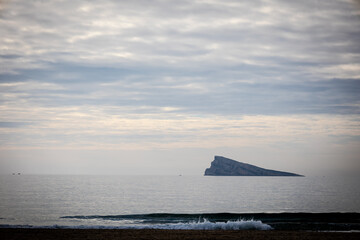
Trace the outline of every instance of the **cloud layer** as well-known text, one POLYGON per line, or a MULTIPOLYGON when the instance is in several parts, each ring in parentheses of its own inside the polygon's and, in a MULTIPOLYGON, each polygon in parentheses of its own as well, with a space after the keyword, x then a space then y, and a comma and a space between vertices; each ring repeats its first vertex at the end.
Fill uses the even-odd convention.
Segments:
POLYGON ((49 2, 35 1, 20 2, 10 1, 1 10, 1 50, 0 60, 2 65, 0 79, 2 92, 14 89, 20 96, 12 94, 16 102, 24 99, 23 95, 30 95, 26 100, 29 104, 54 105, 102 104, 107 105, 141 107, 145 106, 172 107, 186 111, 227 114, 331 113, 359 113, 359 97, 357 93, 360 86, 359 42, 360 38, 359 10, 355 2, 343 1, 290 3, 286 1, 254 1, 250 3, 234 1, 130 1, 103 1, 99 4, 85 1, 53 1, 49 2), (38 86, 18 89, 27 82, 38 86), (20 81, 16 89, 8 86, 20 81))
POLYGON ((99 2, 58 0, 50 1, 14 1, 0 2, 0 113, 1 149, 75 148, 82 149, 137 149, 199 147, 211 148, 216 147, 274 146, 287 142, 306 142, 310 139, 322 139, 323 143, 342 144, 342 152, 359 142, 360 84, 360 6, 357 1, 346 0, 330 1, 219 1, 215 0, 191 1, 103 1, 99 2))

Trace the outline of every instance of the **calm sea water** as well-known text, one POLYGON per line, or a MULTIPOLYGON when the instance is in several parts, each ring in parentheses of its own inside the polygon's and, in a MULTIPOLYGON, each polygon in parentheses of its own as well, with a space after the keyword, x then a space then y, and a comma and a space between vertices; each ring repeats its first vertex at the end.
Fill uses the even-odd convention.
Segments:
POLYGON ((280 222, 287 222, 289 227, 292 223, 308 222, 344 225, 354 223, 348 229, 360 229, 360 197, 359 178, 342 177, 231 177, 179 176, 66 176, 2 175, 0 179, 0 227, 31 227, 35 226, 50 227, 122 227, 129 228, 133 227, 180 228, 197 228, 210 229, 215 228, 244 229, 249 228, 266 229, 284 227, 280 226, 280 222), (337 215, 326 215, 318 213, 337 213, 337 215))

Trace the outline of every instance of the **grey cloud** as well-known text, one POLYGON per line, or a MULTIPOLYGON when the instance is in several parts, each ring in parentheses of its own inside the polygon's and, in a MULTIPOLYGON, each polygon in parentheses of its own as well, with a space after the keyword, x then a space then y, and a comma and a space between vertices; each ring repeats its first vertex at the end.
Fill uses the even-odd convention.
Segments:
MULTIPOLYGON (((179 70, 166 68, 142 70, 142 72, 131 69, 98 68, 79 66, 63 66, 59 69, 47 70, 42 74, 35 70, 33 77, 28 71, 23 74, 41 82, 51 78, 55 83, 59 84, 64 88, 51 90, 41 89, 31 89, 24 92, 28 95, 20 97, 31 105, 44 106, 67 106, 86 105, 131 107, 141 112, 152 111, 158 107, 174 107, 190 113, 243 114, 283 114, 306 113, 336 113, 354 114, 359 113, 359 109, 356 105, 360 100, 358 93, 360 89, 360 79, 335 79, 315 81, 281 82, 271 81, 249 82, 236 80, 241 78, 250 79, 252 72, 258 72, 269 75, 269 81, 277 74, 271 73, 276 70, 269 67, 263 68, 244 67, 219 71, 201 72, 191 72, 188 77, 179 70), (63 71, 78 77, 66 80, 52 77, 56 73, 63 71), (139 110, 144 106, 149 106, 147 110, 139 110), (170 76, 172 80, 163 80, 170 76)), ((6 92, 23 93, 16 86, 12 86, 6 92)))
MULTIPOLYGON (((48 9, 56 9, 56 2, 45 5, 37 4, 37 10, 42 12, 35 16, 29 13, 23 17, 23 23, 26 27, 26 21, 32 21, 39 26, 40 30, 52 30, 51 33, 44 32, 28 32, 27 39, 34 46, 41 49, 42 44, 50 49, 54 47, 63 47, 71 52, 72 44, 67 44, 66 40, 77 34, 82 34, 91 31, 103 31, 102 36, 97 36, 83 42, 76 46, 87 48, 93 46, 103 48, 119 45, 132 52, 140 54, 156 54, 156 48, 161 46, 163 52, 168 49, 180 47, 173 39, 178 37, 180 42, 184 42, 193 45, 195 41, 200 41, 194 46, 198 47, 202 44, 215 41, 238 43, 248 38, 247 42, 253 42, 257 44, 282 44, 292 42, 289 38, 281 40, 285 33, 297 33, 303 37, 316 36, 317 32, 329 32, 329 27, 326 20, 320 19, 313 24, 309 24, 311 13, 305 12, 309 7, 310 3, 302 3, 303 12, 308 14, 298 20, 307 21, 303 23, 295 21, 290 23, 276 16, 279 12, 263 14, 257 11, 257 5, 263 6, 268 4, 257 4, 252 7, 243 4, 234 7, 224 6, 220 3, 208 4, 203 4, 181 1, 173 6, 174 2, 155 2, 148 5, 149 10, 144 10, 144 3, 136 1, 130 4, 123 2, 108 2, 99 6, 95 6, 96 10, 81 14, 77 10, 82 4, 61 3, 62 12, 52 12, 48 9), (118 25, 127 20, 134 25, 129 28, 120 28, 115 31, 106 32, 106 24, 101 27, 92 26, 92 21, 106 19, 104 16, 114 17, 121 16, 125 18, 119 20, 118 25), (258 19, 271 22, 271 20, 276 19, 276 25, 251 27, 251 24, 228 24, 224 23, 217 26, 211 25, 222 21, 240 17, 253 21, 258 19), (151 41, 153 37, 169 37, 164 43, 153 42, 149 45, 143 44, 130 44, 125 40, 131 37, 138 37, 151 41), (203 26, 192 30, 183 32, 183 28, 199 24, 203 26), (309 27, 298 29, 298 26, 307 26, 319 26, 309 32, 309 27), (326 26, 326 31, 320 30, 326 26), (143 49, 148 51, 139 52, 143 49), (68 18, 62 17, 66 14, 68 18), (154 48, 154 52, 149 51, 154 48)), ((285 2, 270 4, 276 10, 289 4, 285 2)), ((325 16, 330 11, 331 5, 326 8, 325 16)), ((280 17, 284 17, 283 11, 280 11, 280 17)), ((333 28, 339 33, 340 28, 333 28)), ((299 11, 298 5, 295 10, 299 11)), ((179 55, 176 50, 175 56, 179 55)), ((27 7, 32 8, 31 4, 27 7)), ((285 15, 287 17, 292 15, 285 15)))
POLYGON ((0 54, 0 58, 5 59, 17 59, 23 57, 21 55, 11 54, 0 54))
MULTIPOLYGON (((5 37, 0 43, 8 49, 1 54, 0 59, 14 73, 0 72, 0 83, 28 82, 51 83, 59 84, 63 89, 42 89, 20 90, 15 87, 2 89, 8 92, 26 94, 20 98, 30 104, 50 106, 79 105, 106 105, 138 107, 142 106, 157 107, 170 106, 179 108, 183 111, 226 114, 274 114, 297 113, 359 113, 357 103, 358 75, 346 80, 344 76, 333 76, 320 69, 360 63, 360 51, 358 42, 360 37, 359 16, 352 8, 352 3, 340 1, 315 2, 311 1, 292 2, 286 1, 211 1, 205 2, 195 1, 105 1, 101 3, 82 1, 27 1, 10 5, 1 17, 0 32, 5 37), (168 77, 174 81, 165 81, 168 77)), ((5 97, 1 97, 3 103, 10 101, 5 97)))
POLYGON ((33 123, 27 122, 0 122, 0 128, 17 128, 29 126, 34 124, 33 123))

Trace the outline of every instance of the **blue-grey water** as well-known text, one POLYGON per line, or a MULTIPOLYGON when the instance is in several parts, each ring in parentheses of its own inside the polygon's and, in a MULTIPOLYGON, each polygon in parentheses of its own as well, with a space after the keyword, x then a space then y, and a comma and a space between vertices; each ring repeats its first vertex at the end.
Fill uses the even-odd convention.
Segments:
MULTIPOLYGON (((344 219, 349 218, 353 222, 358 221, 360 210, 360 197, 359 178, 343 177, 219 177, 197 176, 68 176, 4 175, 0 178, 0 226, 5 227, 13 226, 72 227, 113 227, 166 226, 173 224, 180 228, 185 225, 208 226, 218 221, 232 220, 228 225, 236 223, 240 226, 244 217, 253 224, 258 224, 261 219, 265 230, 267 225, 263 223, 267 218, 269 225, 273 227, 269 218, 283 216, 277 213, 357 213, 354 215, 342 215, 344 219), (267 213, 265 217, 259 213, 267 213), (222 213, 231 213, 226 216, 222 213)), ((329 217, 320 215, 322 219, 329 217)), ((294 219, 293 214, 288 218, 294 219)))

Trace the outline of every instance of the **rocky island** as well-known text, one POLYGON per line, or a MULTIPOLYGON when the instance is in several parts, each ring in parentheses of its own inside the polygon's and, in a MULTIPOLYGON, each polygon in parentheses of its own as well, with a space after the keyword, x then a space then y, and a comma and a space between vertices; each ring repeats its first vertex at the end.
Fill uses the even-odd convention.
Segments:
POLYGON ((219 156, 215 156, 215 157, 211 164, 211 167, 205 170, 205 176, 304 176, 298 174, 267 169, 262 168, 252 165, 245 163, 240 162, 227 158, 219 156))

